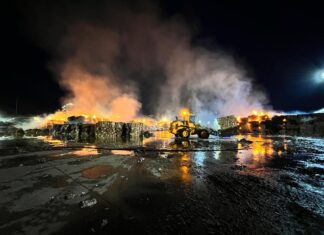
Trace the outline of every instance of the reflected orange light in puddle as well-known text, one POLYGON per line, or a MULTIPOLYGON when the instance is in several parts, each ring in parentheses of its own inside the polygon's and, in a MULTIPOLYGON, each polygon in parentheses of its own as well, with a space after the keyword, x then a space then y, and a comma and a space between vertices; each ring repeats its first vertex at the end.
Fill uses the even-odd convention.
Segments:
MULTIPOLYGON (((169 140, 174 136, 168 131, 155 131, 154 134, 154 136, 148 138, 144 138, 143 141, 143 145, 144 145, 148 144, 157 140, 169 140)), ((167 146, 162 146, 165 147, 167 146)))
POLYGON ((72 154, 79 156, 95 155, 98 155, 99 154, 97 149, 94 148, 97 146, 93 145, 88 145, 90 146, 87 146, 79 150, 73 151, 72 154))
POLYGON ((95 179, 99 178, 103 176, 110 175, 116 172, 115 168, 111 167, 113 166, 105 165, 100 165, 98 166, 97 166, 83 170, 81 174, 84 177, 90 179, 95 179))
POLYGON ((190 172, 189 172, 190 170, 188 166, 187 166, 189 159, 190 161, 190 156, 189 158, 188 154, 183 154, 180 159, 180 168, 179 168, 181 176, 182 181, 186 183, 189 182, 190 182, 190 172))
POLYGON ((42 137, 38 137, 36 138, 41 139, 45 142, 50 144, 54 146, 60 146, 64 145, 64 142, 62 140, 54 139, 53 140, 52 136, 40 136, 42 137))
POLYGON ((111 153, 117 155, 125 155, 129 156, 134 155, 134 152, 133 151, 125 150, 112 150, 111 153))
MULTIPOLYGON (((240 136, 241 138, 245 138, 248 140, 253 141, 248 147, 250 148, 246 151, 242 151, 242 155, 239 155, 240 161, 244 164, 249 166, 250 167, 254 168, 264 164, 268 159, 273 157, 274 151, 272 141, 271 139, 265 138, 261 136, 248 136, 244 137, 240 136)), ((238 143, 238 148, 240 149, 242 148, 242 144, 238 143)))

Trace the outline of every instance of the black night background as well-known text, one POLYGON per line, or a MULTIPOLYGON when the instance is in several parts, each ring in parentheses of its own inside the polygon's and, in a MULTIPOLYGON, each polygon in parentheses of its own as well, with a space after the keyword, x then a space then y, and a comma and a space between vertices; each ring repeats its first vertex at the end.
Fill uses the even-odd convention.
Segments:
MULTIPOLYGON (((225 1, 159 1, 153 4, 158 10, 162 19, 173 16, 181 18, 193 31, 192 44, 201 45, 212 50, 220 48, 231 54, 249 70, 249 75, 255 79, 255 83, 264 89, 274 110, 285 111, 312 111, 320 109, 324 106, 324 84, 315 84, 312 77, 315 71, 324 68, 323 23, 323 17, 321 1, 304 1, 291 3, 284 1, 251 2, 225 1)), ((51 61, 55 59, 55 54, 49 50, 41 35, 49 32, 43 27, 52 28, 54 32, 65 31, 68 25, 63 23, 93 17, 97 22, 104 15, 104 8, 108 8, 114 4, 101 1, 11 1, 4 9, 2 35, 2 69, 0 110, 8 114, 15 114, 16 98, 19 103, 18 113, 24 115, 53 112, 61 106, 60 99, 67 91, 61 88, 55 78, 56 74, 49 68, 51 61)), ((121 1, 134 7, 138 5, 140 1, 121 1)), ((58 36, 51 35, 53 41, 58 40, 58 36)))

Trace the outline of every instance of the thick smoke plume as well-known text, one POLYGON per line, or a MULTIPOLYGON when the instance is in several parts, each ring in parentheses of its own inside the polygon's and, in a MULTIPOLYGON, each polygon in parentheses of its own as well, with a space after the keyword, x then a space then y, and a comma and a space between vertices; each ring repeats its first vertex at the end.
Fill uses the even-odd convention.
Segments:
POLYGON ((210 51, 200 46, 195 46, 192 42, 192 37, 188 26, 182 21, 177 18, 170 18, 160 17, 156 10, 149 9, 133 10, 117 7, 114 11, 108 10, 100 15, 85 18, 77 16, 64 24, 68 26, 54 47, 58 59, 52 65, 59 79, 60 84, 71 93, 62 99, 63 104, 74 103, 67 112, 74 115, 85 113, 107 116, 115 120, 128 121, 140 115, 154 114, 155 116, 166 115, 173 116, 178 114, 179 109, 184 106, 189 108, 202 119, 208 121, 213 121, 215 117, 233 114, 238 115, 250 114, 252 110, 263 110, 267 100, 263 93, 254 89, 252 79, 248 77, 244 69, 236 63, 232 57, 221 51, 210 51))

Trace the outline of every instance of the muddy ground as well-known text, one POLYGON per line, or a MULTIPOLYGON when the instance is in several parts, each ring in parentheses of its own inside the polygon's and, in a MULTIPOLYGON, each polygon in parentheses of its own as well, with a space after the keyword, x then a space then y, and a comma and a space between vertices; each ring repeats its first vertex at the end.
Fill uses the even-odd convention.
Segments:
POLYGON ((113 142, 84 144, 58 141, 47 138, 24 138, 18 139, 4 138, 0 140, 0 234, 119 234, 123 233, 160 234, 204 234, 208 233, 237 234, 324 234, 324 139, 302 138, 283 136, 238 136, 231 138, 212 138, 208 140, 199 140, 194 138, 187 140, 176 140, 164 133, 156 133, 155 137, 145 139, 142 143, 126 141, 124 149, 120 144, 115 148, 113 142), (237 142, 243 138, 254 142, 245 141, 237 142))

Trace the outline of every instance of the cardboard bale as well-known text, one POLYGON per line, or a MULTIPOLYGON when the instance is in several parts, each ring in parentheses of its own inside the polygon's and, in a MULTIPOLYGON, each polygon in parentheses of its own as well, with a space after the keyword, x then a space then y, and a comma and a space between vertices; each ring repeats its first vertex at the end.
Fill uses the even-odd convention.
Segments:
POLYGON ((319 137, 324 137, 324 121, 322 122, 316 122, 314 125, 314 136, 319 137))
POLYGON ((18 128, 14 127, 12 123, 4 122, 0 122, 0 136, 15 136, 17 131, 17 129, 18 128))
POLYGON ((79 133, 78 140, 81 142, 92 142, 95 138, 95 125, 93 124, 84 124, 79 126, 79 133))
POLYGON ((118 130, 117 132, 118 125, 114 122, 99 122, 95 124, 95 138, 98 139, 115 139, 118 135, 118 130))
POLYGON ((33 137, 40 136, 45 136, 49 135, 50 131, 49 129, 45 128, 43 129, 28 129, 25 131, 25 135, 28 136, 35 136, 33 137))
POLYGON ((300 127, 300 131, 299 135, 304 136, 313 136, 314 134, 314 125, 310 124, 302 124, 300 127))
POLYGON ((220 127, 220 130, 231 129, 238 126, 238 124, 237 120, 235 116, 231 115, 231 116, 222 117, 217 119, 219 127, 220 127))
POLYGON ((145 126, 141 123, 130 123, 114 122, 110 122, 107 121, 103 122, 98 122, 95 126, 95 133, 96 139, 114 139, 122 137, 135 137, 140 136, 143 131, 144 127, 145 126))
POLYGON ((138 136, 138 137, 142 135, 145 130, 146 132, 146 129, 143 123, 131 123, 131 130, 130 135, 133 137, 138 136))

